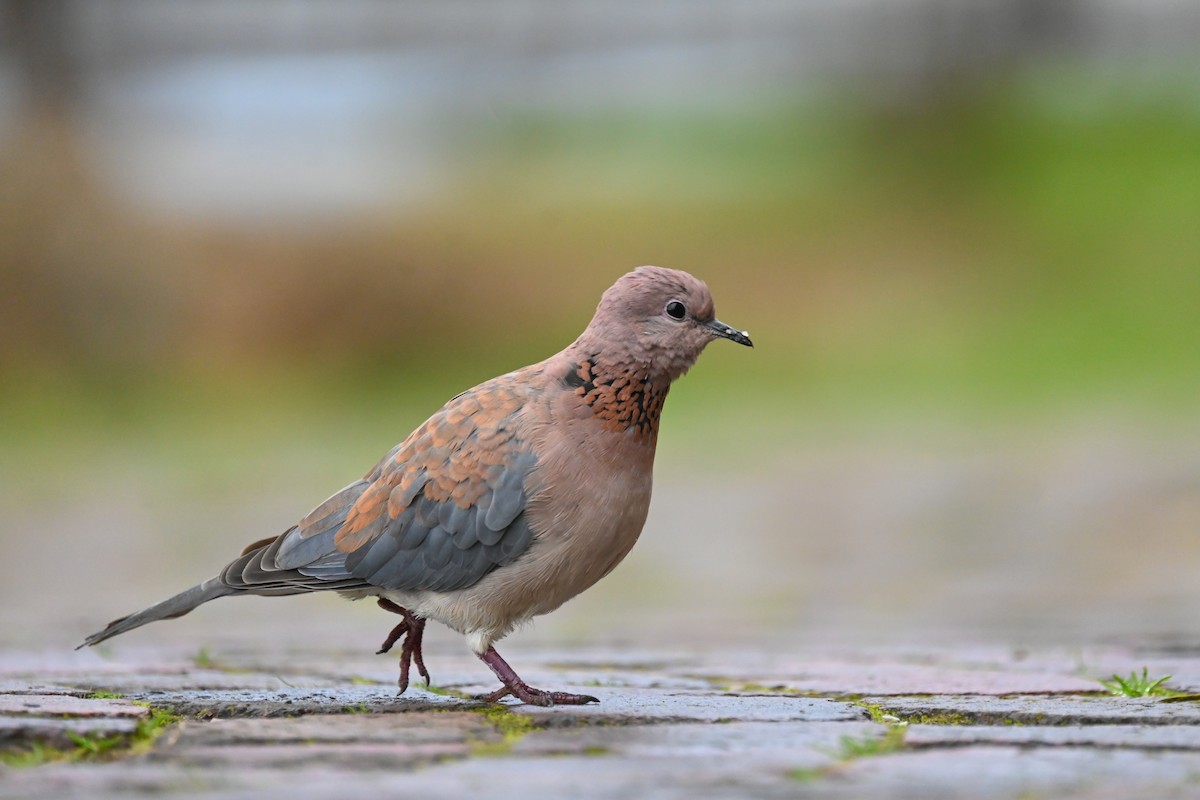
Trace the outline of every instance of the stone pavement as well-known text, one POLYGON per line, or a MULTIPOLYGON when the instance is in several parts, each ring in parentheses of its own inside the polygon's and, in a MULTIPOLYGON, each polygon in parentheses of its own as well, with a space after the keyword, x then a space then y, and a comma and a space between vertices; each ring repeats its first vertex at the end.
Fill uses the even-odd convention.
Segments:
POLYGON ((428 652, 435 690, 418 685, 397 697, 394 659, 338 647, 277 652, 247 647, 188 654, 159 645, 73 653, 6 653, 0 657, 0 748, 9 754, 0 770, 0 796, 7 798, 111 798, 147 794, 178 798, 300 798, 394 796, 426 798, 499 797, 647 798, 772 797, 1055 798, 1200 797, 1200 701, 1105 696, 1097 679, 1148 668, 1151 678, 1171 674, 1170 688, 1200 692, 1200 650, 1157 645, 1025 650, 976 646, 915 650, 883 647, 671 650, 536 650, 509 655, 532 684, 595 694, 599 705, 548 709, 475 703, 462 696, 493 688, 486 670, 466 652, 428 652))
POLYGON ((0 455, 0 751, 0 798, 338 798, 368 795, 422 798, 575 797, 1059 798, 1200 797, 1200 703, 1103 696, 1097 679, 1147 669, 1175 689, 1200 692, 1200 651, 1195 611, 1200 605, 1200 428, 1145 436, 1100 423, 1073 432, 889 442, 865 434, 861 444, 808 442, 773 457, 711 462, 708 446, 662 460, 647 532, 623 565, 589 592, 502 642, 501 653, 533 685, 597 694, 603 702, 583 708, 482 707, 458 695, 493 689, 492 678, 455 633, 431 624, 424 643, 436 690, 395 695, 396 658, 372 653, 395 620, 370 603, 347 603, 334 596, 228 599, 84 652, 71 649, 86 633, 212 574, 247 542, 282 529, 342 481, 323 448, 231 463, 224 444, 211 449, 219 469, 188 471, 197 454, 168 447, 64 456, 56 448, 31 465, 20 451, 0 455))

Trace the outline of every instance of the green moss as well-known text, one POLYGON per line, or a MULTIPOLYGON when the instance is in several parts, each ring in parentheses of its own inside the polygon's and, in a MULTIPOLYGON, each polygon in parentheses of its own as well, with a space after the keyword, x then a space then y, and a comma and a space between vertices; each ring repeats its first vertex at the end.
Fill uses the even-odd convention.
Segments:
POLYGON ((1200 694, 1187 694, 1181 693, 1170 697, 1164 698, 1161 702, 1173 703, 1176 702, 1185 702, 1200 701, 1200 694))
POLYGON ((253 671, 242 667, 233 667, 221 662, 214 658, 206 646, 202 646, 193 659, 193 664, 197 669, 201 669, 217 671, 229 674, 247 674, 253 671))
POLYGON ((768 684, 723 677, 692 675, 684 675, 687 677, 706 681, 714 690, 730 694, 787 695, 785 696, 840 700, 846 702, 856 702, 864 696, 859 693, 848 693, 800 689, 780 683, 768 684))
POLYGON ((71 759, 74 751, 57 748, 36 741, 30 743, 27 748, 8 750, 0 752, 0 763, 10 768, 19 769, 41 766, 48 763, 71 759))
POLYGON ((940 712, 921 713, 910 715, 905 715, 901 717, 904 722, 911 724, 940 725, 971 725, 976 723, 975 719, 968 715, 959 712, 939 711, 940 712))
POLYGON ((180 720, 180 716, 164 710, 147 706, 150 714, 137 722, 135 728, 131 733, 102 734, 67 731, 66 735, 74 745, 74 749, 63 749, 37 741, 30 742, 28 746, 0 753, 0 762, 10 767, 21 768, 38 766, 56 761, 75 761, 108 760, 146 752, 167 729, 180 720))
POLYGON ((977 724, 978 720, 969 715, 960 712, 948 711, 930 711, 911 714, 903 714, 894 709, 889 709, 880 704, 858 700, 854 703, 867 710, 871 717, 872 721, 882 724, 897 725, 917 724, 936 725, 970 725, 977 724))
POLYGON ((144 752, 150 748, 154 742, 172 726, 182 720, 181 716, 166 710, 150 707, 150 714, 138 723, 128 742, 128 753, 133 754, 144 752))
POLYGON ((835 754, 836 762, 825 767, 817 768, 797 768, 786 773, 788 778, 794 781, 804 783, 811 782, 827 776, 837 768, 851 761, 862 758, 880 756, 896 752, 904 748, 908 721, 895 716, 880 704, 872 703, 856 698, 853 702, 867 711, 873 721, 887 727, 882 736, 871 734, 860 737, 845 736, 841 738, 839 750, 835 754))
POLYGON ((76 757, 80 760, 97 758, 107 755, 125 743, 126 736, 122 735, 99 736, 95 734, 82 734, 67 730, 66 735, 76 746, 76 757))
POLYGON ((903 748, 906 729, 904 725, 896 725, 889 728, 882 737, 876 736, 853 737, 845 736, 840 739, 841 748, 840 757, 843 762, 862 758, 889 754, 903 748))
POLYGON ((207 646, 200 648, 193 660, 193 665, 200 669, 216 669, 216 665, 209 652, 207 646))
POLYGON ((528 716, 515 712, 504 706, 495 705, 473 710, 484 716, 500 736, 499 740, 474 740, 469 742, 472 755, 489 757, 508 754, 516 744, 529 733, 537 728, 535 721, 528 716))
POLYGON ((753 682, 727 681, 716 685, 724 692, 743 694, 772 694, 803 695, 801 691, 782 684, 774 684, 770 685, 753 682))
POLYGON ((906 723, 890 725, 882 736, 872 734, 860 737, 841 736, 839 749, 835 756, 837 760, 828 766, 816 768, 798 768, 786 772, 788 779, 803 783, 812 782, 827 776, 840 767, 848 763, 859 759, 887 755, 905 748, 906 723))
POLYGON ((106 691, 95 691, 88 695, 87 694, 87 699, 125 699, 124 695, 118 693, 106 691))
POLYGON ((854 700, 853 703, 865 709, 868 713, 872 721, 881 724, 893 724, 900 720, 886 711, 882 705, 868 702, 861 700, 854 700))
POLYGON ((536 728, 536 724, 533 719, 527 716, 510 710, 503 706, 490 706, 477 711, 488 719, 497 729, 500 733, 506 736, 515 735, 524 735, 536 728))
POLYGON ((793 781, 801 783, 807 783, 814 782, 824 777, 828 774, 828 768, 799 768, 790 770, 786 773, 787 777, 793 781))

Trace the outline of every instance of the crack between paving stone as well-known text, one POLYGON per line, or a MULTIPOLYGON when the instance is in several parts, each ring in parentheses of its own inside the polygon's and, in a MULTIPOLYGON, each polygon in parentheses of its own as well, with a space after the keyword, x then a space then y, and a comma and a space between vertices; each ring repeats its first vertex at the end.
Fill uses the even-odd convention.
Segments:
POLYGON ((1031 750, 1051 748, 1061 749, 1128 751, 1159 752, 1200 752, 1200 746, 1140 744, 1122 743, 1116 744, 1081 742, 1045 742, 1041 741, 1017 742, 1009 740, 982 738, 977 740, 954 742, 914 742, 906 740, 903 750, 928 750, 963 749, 977 746, 1010 748, 1020 750, 1031 750))
POLYGON ((1038 728, 1128 726, 1151 727, 1196 727, 1197 720, 1184 717, 1162 719, 1135 715, 1102 717, 1050 717, 1030 712, 993 713, 965 712, 953 709, 931 708, 927 710, 898 709, 880 705, 881 711, 909 724, 957 727, 1025 727, 1038 728), (953 716, 959 719, 940 719, 953 716))

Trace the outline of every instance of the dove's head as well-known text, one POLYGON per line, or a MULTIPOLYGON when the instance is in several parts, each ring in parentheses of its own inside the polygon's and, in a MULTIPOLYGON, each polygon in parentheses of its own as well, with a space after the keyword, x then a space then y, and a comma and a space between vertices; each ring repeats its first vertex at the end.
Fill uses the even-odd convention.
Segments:
POLYGON ((706 345, 717 338, 724 338, 746 346, 753 346, 747 332, 738 330, 716 319, 711 295, 705 283, 683 271, 653 266, 643 266, 623 276, 604 293, 593 319, 583 337, 592 348, 603 348, 608 356, 618 361, 627 361, 631 367, 647 369, 647 373, 672 380, 685 372, 696 360, 706 345))

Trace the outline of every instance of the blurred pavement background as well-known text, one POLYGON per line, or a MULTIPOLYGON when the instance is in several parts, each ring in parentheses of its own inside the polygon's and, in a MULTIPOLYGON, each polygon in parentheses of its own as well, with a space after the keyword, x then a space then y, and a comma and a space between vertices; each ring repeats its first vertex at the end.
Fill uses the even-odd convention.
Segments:
MULTIPOLYGON (((988 640, 1068 643, 1123 637, 1197 637, 1200 583, 1200 5, 1169 0, 867 0, 398 2, 13 0, 0 3, 0 646, 55 648, 212 573, 246 543, 279 530, 361 473, 450 395, 480 380, 541 358, 573 339, 614 277, 643 262, 688 269, 710 282, 721 318, 754 332, 754 352, 713 346, 667 403, 651 520, 639 546, 613 577, 515 639, 556 643, 988 640)), ((334 598, 228 601, 136 635, 193 646, 321 632, 372 647, 392 623, 374 608, 345 608, 334 598)))

